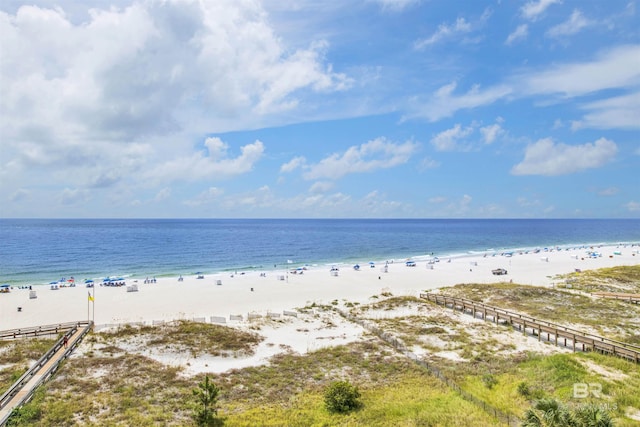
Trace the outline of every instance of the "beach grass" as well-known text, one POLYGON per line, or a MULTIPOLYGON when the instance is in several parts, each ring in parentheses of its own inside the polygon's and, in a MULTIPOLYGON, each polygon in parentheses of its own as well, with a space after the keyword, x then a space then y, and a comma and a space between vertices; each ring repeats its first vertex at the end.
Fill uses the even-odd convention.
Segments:
POLYGON ((633 266, 619 266, 592 270, 578 271, 564 275, 558 276, 565 281, 565 286, 570 285, 572 289, 578 289, 587 292, 612 292, 635 293, 640 293, 640 264, 633 266))
MULTIPOLYGON (((595 353, 573 353, 522 335, 509 326, 497 325, 416 298, 383 293, 360 304, 337 300, 327 305, 311 304, 298 310, 324 322, 322 328, 336 327, 331 316, 341 304, 354 316, 397 338, 466 392, 504 412, 521 416, 536 398, 553 397, 574 406, 590 402, 610 407, 617 426, 628 427, 639 423, 630 416, 640 417, 640 366, 622 359, 595 353), (575 399, 575 383, 600 384, 603 395, 597 399, 575 399), (518 348, 524 342, 534 342, 533 347, 518 348)), ((369 425, 374 426, 461 425, 498 425, 497 421, 481 408, 465 400, 429 372, 369 333, 358 342, 324 348, 302 355, 286 350, 270 359, 270 363, 208 375, 220 389, 219 412, 227 426, 369 425), (359 388, 363 407, 345 415, 331 413, 324 407, 323 392, 335 380, 347 380, 359 388)), ((20 410, 14 425, 193 425, 193 390, 203 379, 205 374, 189 375, 184 368, 169 366, 147 357, 147 351, 185 352, 195 357, 210 355, 221 357, 241 357, 252 354, 263 339, 259 333, 266 319, 246 325, 249 332, 219 325, 182 321, 153 326, 124 326, 112 331, 88 335, 80 351, 63 363, 55 377, 39 390, 32 401, 20 410)), ((471 283, 444 289, 447 294, 468 298, 630 342, 639 339, 640 307, 620 301, 596 299, 573 290, 546 288, 509 283, 485 284, 471 283)), ((33 359, 39 358, 52 343, 17 349, 0 342, 0 364, 12 364, 15 370, 5 374, 7 384, 33 359)), ((602 280, 633 281, 633 271, 601 272, 602 280)))
MULTIPOLYGON (((543 344, 552 354, 546 355, 529 351, 517 351, 515 344, 509 342, 509 335, 520 335, 510 327, 497 325, 490 322, 475 321, 469 316, 422 301, 417 302, 430 308, 426 311, 415 306, 416 315, 377 318, 385 306, 397 306, 397 301, 378 301, 352 311, 373 322, 387 333, 399 338, 414 351, 427 350, 425 357, 447 377, 457 383, 462 389, 503 412, 521 415, 536 398, 553 397, 574 406, 588 403, 573 398, 573 386, 577 383, 602 385, 602 399, 589 401, 610 408, 618 426, 636 426, 637 422, 624 414, 629 411, 637 416, 640 412, 640 398, 635 398, 640 387, 640 366, 626 360, 596 353, 569 353, 553 354, 555 347, 551 344, 543 344), (438 357, 434 354, 442 350, 457 353, 461 358, 438 357), (429 337, 435 335, 437 346, 429 337)), ((512 292, 547 296, 542 290, 508 283, 494 286, 462 285, 455 288, 459 296, 479 300, 489 299, 510 306, 518 304, 506 304, 512 292)), ((608 312, 613 317, 606 320, 616 325, 628 318, 625 312, 617 316, 608 312)), ((552 290, 552 298, 575 297, 570 293, 556 293, 552 290)), ((578 319, 576 315, 570 316, 567 312, 566 317, 573 325, 578 319)), ((531 305, 522 303, 517 307, 530 309, 531 305)))
MULTIPOLYGON (((221 390, 220 413, 228 426, 253 425, 339 425, 453 425, 461 422, 473 425, 493 425, 493 419, 480 409, 463 400, 426 371, 398 354, 375 338, 361 343, 327 348, 306 355, 284 354, 274 357, 271 364, 235 370, 211 377, 221 390), (346 378, 357 386, 362 393, 363 407, 352 414, 338 415, 327 412, 322 399, 324 389, 333 381, 346 378)), ((75 357, 66 361, 55 378, 44 386, 34 399, 21 410, 16 425, 133 424, 142 426, 153 425, 191 425, 191 391, 202 378, 182 376, 180 368, 171 368, 140 355, 127 354, 115 356, 103 355, 97 350, 93 357, 75 357)), ((100 339, 101 345, 119 347, 118 341, 106 335, 100 339)))
POLYGON ((204 354, 216 356, 231 355, 246 355, 253 354, 255 348, 263 339, 256 333, 236 330, 220 325, 179 320, 156 326, 138 326, 124 325, 111 332, 105 332, 96 336, 105 340, 112 339, 140 341, 142 337, 145 347, 150 347, 189 351, 195 357, 204 354))
MULTIPOLYGON (((282 425, 497 425, 497 421, 477 406, 466 401, 423 368, 412 362, 377 339, 371 337, 361 342, 321 349, 305 355, 286 353, 273 357, 270 364, 233 370, 209 376, 221 388, 220 413, 227 426, 282 425), (355 384, 362 394, 362 408, 344 415, 330 413, 323 405, 323 392, 332 381, 345 379, 355 384)), ((192 425, 192 390, 202 379, 203 373, 192 377, 184 375, 181 368, 167 366, 143 356, 122 351, 122 341, 137 336, 129 332, 90 335, 93 357, 73 357, 65 362, 54 379, 45 385, 32 401, 21 409, 15 425, 104 425, 133 424, 142 426, 163 425, 192 425), (110 353, 104 352, 105 348, 118 349, 110 353)), ((640 368, 625 360, 593 353, 571 353, 544 355, 534 353, 497 355, 490 350, 495 343, 488 336, 488 344, 478 351, 478 342, 459 341, 458 346, 474 346, 473 356, 467 363, 440 359, 442 371, 466 391, 504 412, 521 415, 535 397, 551 396, 570 403, 573 383, 601 383, 605 401, 617 408, 614 412, 618 426, 631 426, 634 422, 623 415, 630 408, 640 408, 640 399, 634 391, 640 388, 640 368)), ((396 327, 404 334, 424 334, 424 328, 408 329, 406 325, 418 319, 411 318, 384 325, 389 331, 396 327)), ((139 339, 148 340, 153 337, 171 336, 173 328, 153 327, 138 335, 139 339)), ((182 325, 185 335, 199 335, 201 325, 182 325)), ((442 325, 434 328, 451 328, 451 321, 432 316, 442 325)), ((181 341, 187 346, 192 342, 201 353, 200 343, 195 337, 181 341)), ((226 329, 243 337, 241 331, 226 329)))
POLYGON ((536 318, 582 329, 625 342, 637 342, 640 338, 638 334, 640 327, 640 305, 628 303, 624 301, 596 298, 564 289, 542 287, 509 283, 498 283, 494 284, 462 284, 446 289, 445 294, 462 297, 506 309, 529 315, 536 318))
POLYGON ((31 338, 29 339, 20 339, 8 341, 4 341, 0 340, 0 367, 0 390, 7 390, 22 374, 28 370, 28 367, 41 357, 45 353, 49 350, 56 340, 48 338, 31 338))

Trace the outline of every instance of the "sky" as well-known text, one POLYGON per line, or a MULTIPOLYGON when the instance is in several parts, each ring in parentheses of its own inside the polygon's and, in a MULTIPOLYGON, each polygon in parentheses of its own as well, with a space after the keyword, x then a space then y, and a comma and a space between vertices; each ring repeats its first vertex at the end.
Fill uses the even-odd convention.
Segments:
POLYGON ((72 0, 0 1, 0 218, 640 218, 640 6, 634 0, 370 0, 352 1, 336 0, 94 0, 85 3, 72 0))

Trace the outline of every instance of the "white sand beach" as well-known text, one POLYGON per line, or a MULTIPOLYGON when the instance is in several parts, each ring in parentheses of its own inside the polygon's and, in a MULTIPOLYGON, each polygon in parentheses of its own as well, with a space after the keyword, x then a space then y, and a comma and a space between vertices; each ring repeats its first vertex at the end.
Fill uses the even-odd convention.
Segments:
MULTIPOLYGON (((127 278, 127 285, 137 284, 139 291, 128 293, 126 287, 105 287, 95 284, 95 302, 91 303, 89 316, 98 327, 120 323, 164 321, 180 319, 205 319, 208 323, 212 316, 224 317, 229 325, 231 315, 241 315, 246 319, 249 313, 265 315, 308 306, 313 303, 328 304, 335 300, 366 303, 374 295, 389 292, 395 295, 417 295, 422 291, 464 283, 490 283, 502 281, 541 286, 554 286, 554 276, 575 271, 622 265, 640 264, 639 246, 616 245, 590 248, 578 248, 525 253, 515 252, 510 256, 502 254, 443 258, 432 264, 424 260, 416 261, 415 267, 407 267, 404 260, 391 262, 384 273, 385 261, 379 262, 372 269, 364 259, 358 272, 349 265, 340 265, 337 276, 330 274, 330 266, 311 266, 300 275, 283 270, 220 275, 205 275, 204 280, 192 276, 180 281, 175 278, 159 278, 156 283, 143 283, 145 278, 127 278), (509 273, 504 276, 493 276, 492 269, 505 268, 509 273), (597 251, 601 256, 592 259, 586 252, 597 251)), ((13 288, 10 293, 0 294, 0 330, 76 321, 87 319, 88 293, 94 291, 79 283, 74 287, 52 290, 47 286, 35 286, 37 298, 29 299, 29 290, 13 288)))

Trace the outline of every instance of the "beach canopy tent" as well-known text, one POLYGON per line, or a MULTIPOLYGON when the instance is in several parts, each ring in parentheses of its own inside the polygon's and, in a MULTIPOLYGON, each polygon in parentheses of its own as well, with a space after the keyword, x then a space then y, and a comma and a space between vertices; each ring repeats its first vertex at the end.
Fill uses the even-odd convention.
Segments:
POLYGON ((417 264, 413 261, 406 261, 406 266, 411 267, 415 267, 416 265, 417 264))

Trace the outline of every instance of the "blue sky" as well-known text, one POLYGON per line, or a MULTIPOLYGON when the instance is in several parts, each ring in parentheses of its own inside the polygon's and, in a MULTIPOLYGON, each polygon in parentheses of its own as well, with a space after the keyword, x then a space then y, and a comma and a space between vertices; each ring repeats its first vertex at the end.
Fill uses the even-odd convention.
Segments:
POLYGON ((340 1, 247 0, 29 1, 4 0, 0 7, 0 217, 344 217, 507 218, 640 217, 640 12, 635 1, 545 0, 516 1, 386 0, 340 1))

